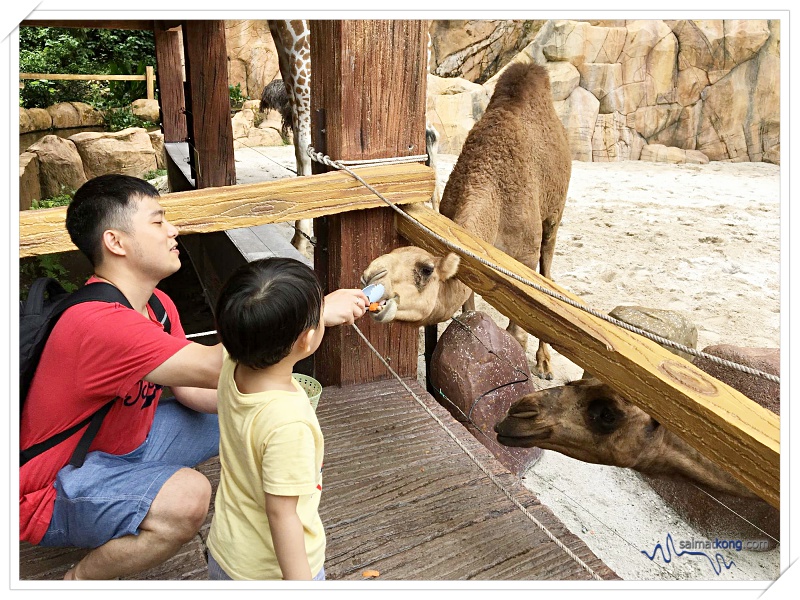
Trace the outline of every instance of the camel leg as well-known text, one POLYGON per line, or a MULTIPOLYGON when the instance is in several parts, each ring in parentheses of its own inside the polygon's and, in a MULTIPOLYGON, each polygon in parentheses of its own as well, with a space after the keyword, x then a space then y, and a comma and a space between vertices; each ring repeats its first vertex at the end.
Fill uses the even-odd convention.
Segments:
MULTIPOLYGON (((540 378, 548 380, 553 380, 553 375, 550 362, 550 354, 547 344, 540 339, 536 354, 536 375, 540 378)), ((534 237, 534 247, 541 251, 533 253, 518 258, 518 260, 533 270, 536 270, 540 263, 540 259, 544 260, 546 249, 544 245, 545 233, 542 231, 541 246, 534 237)), ((514 322, 510 321, 507 330, 521 345, 524 351, 527 347, 528 337, 528 332, 514 322)), ((552 261, 552 248, 550 248, 548 260, 552 261)), ((549 273, 549 264, 547 269, 549 273)))
MULTIPOLYGON (((543 224, 541 247, 539 262, 539 271, 542 276, 551 280, 551 268, 554 252, 557 230, 560 219, 553 224, 547 220, 543 224)), ((537 375, 541 378, 549 380, 553 380, 553 375, 550 363, 551 359, 548 345, 544 341, 540 340, 536 355, 536 359, 537 375)))
POLYGON ((475 311, 475 296, 474 292, 471 292, 470 295, 462 306, 462 314, 471 311, 475 311))

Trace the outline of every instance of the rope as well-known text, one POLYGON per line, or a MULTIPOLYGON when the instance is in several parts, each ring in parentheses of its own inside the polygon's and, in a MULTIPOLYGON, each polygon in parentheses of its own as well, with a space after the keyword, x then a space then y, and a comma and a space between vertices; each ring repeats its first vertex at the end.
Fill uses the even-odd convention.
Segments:
POLYGON ((603 580, 600 576, 579 557, 567 547, 515 498, 511 494, 496 477, 480 461, 431 409, 426 405, 392 368, 380 353, 373 346, 357 326, 353 324, 352 326, 360 337, 375 354, 389 371, 432 419, 436 421, 447 434, 473 462, 518 509, 530 520, 553 542, 582 568, 589 573, 594 580, 603 580))
POLYGON ((781 380, 777 376, 743 365, 702 352, 648 332, 583 305, 565 296, 524 278, 509 270, 493 263, 453 243, 419 222, 386 198, 354 172, 343 165, 316 151, 310 145, 306 151, 313 160, 339 170, 343 170, 347 172, 380 198, 393 210, 415 226, 421 229, 446 246, 470 257, 488 267, 554 298, 610 323, 634 333, 638 334, 664 346, 675 349, 748 374, 760 377, 779 384, 781 380))

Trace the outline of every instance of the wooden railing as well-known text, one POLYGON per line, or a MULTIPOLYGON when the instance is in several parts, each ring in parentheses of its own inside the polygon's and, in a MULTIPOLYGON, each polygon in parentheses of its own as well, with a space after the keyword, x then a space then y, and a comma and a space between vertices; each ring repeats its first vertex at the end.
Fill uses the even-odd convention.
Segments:
MULTIPOLYGON (((499 311, 515 321, 533 335, 551 343, 562 355, 589 370, 737 479, 749 489, 775 507, 780 505, 780 418, 727 385, 719 381, 654 342, 620 328, 502 274, 462 251, 456 251, 461 257, 458 277, 499 311)), ((383 202, 348 174, 333 172, 294 179, 174 193, 160 198, 169 218, 184 233, 217 231, 384 206, 383 202)), ((580 299, 420 203, 431 198, 434 181, 433 169, 416 164, 362 168, 358 174, 397 205, 416 203, 405 210, 431 230, 475 255, 580 303, 580 299)), ((64 229, 65 207, 45 210, 20 212, 20 257, 74 249, 64 229)), ((398 216, 397 231, 410 242, 438 254, 453 251, 426 232, 398 216)))
MULTIPOLYGON (((40 79, 49 80, 90 80, 125 81, 146 81, 147 99, 151 100, 155 99, 154 91, 155 89, 155 83, 154 68, 151 66, 145 66, 145 75, 117 75, 95 74, 56 74, 34 73, 19 73, 19 80, 36 80, 40 79)), ((20 82, 20 89, 24 83, 20 82)))

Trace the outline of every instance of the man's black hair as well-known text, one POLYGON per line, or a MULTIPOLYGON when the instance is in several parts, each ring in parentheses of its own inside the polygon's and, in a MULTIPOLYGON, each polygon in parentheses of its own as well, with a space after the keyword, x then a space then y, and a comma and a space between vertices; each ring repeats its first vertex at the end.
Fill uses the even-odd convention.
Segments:
POLYGON ((267 258, 253 261, 237 269, 225 283, 220 293, 215 309, 216 328, 221 341, 231 357, 239 363, 254 369, 264 368, 275 364, 290 354, 294 343, 303 332, 320 325, 323 294, 321 286, 313 270, 300 261, 286 258, 267 258))
POLYGON ((90 179, 77 190, 67 209, 66 227, 72 241, 95 267, 102 261, 102 235, 105 230, 117 229, 127 232, 130 228, 130 218, 134 208, 133 201, 141 197, 159 197, 159 193, 149 182, 136 177, 118 174, 107 174, 90 179))

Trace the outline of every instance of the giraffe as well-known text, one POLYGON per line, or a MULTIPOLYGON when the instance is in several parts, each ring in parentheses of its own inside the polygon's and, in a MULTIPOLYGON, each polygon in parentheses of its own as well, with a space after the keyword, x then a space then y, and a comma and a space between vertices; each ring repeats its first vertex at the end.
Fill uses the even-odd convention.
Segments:
MULTIPOLYGON (((310 56, 309 29, 306 20, 269 20, 268 25, 276 48, 281 76, 287 91, 292 109, 292 127, 294 147, 298 176, 311 175, 311 160, 305 150, 311 143, 310 120, 310 56)), ((291 241, 292 245, 305 255, 310 251, 310 240, 313 230, 313 220, 303 219, 295 222, 295 233, 291 241)))
MULTIPOLYGON (((308 24, 306 20, 269 20, 268 25, 276 48, 281 76, 287 92, 292 111, 292 127, 294 147, 298 176, 311 175, 311 160, 306 151, 311 142, 310 121, 310 76, 311 62, 308 24)), ((301 253, 307 254, 310 249, 310 239, 312 235, 313 223, 312 219, 296 220, 295 227, 296 231, 291 242, 301 253)), ((429 158, 428 165, 435 169, 435 157, 438 147, 438 133, 432 125, 426 123, 426 147, 429 158)), ((438 211, 440 187, 437 181, 432 199, 433 208, 438 211)), ((432 41, 428 33, 428 71, 430 67, 432 41)))

